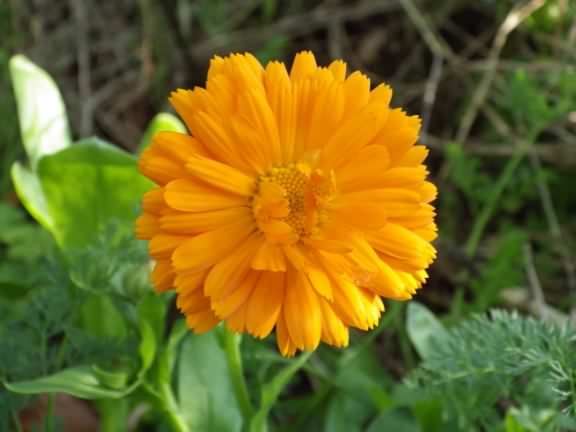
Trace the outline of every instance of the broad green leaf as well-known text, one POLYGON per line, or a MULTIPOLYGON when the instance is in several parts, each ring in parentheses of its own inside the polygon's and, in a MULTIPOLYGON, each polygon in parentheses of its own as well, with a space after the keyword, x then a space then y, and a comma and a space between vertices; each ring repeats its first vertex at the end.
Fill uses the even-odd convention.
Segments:
POLYGON ((445 432, 446 428, 442 421, 443 406, 440 400, 431 399, 418 400, 414 401, 412 408, 413 413, 419 424, 422 431, 429 432, 445 432))
POLYGON ((9 66, 18 112, 22 141, 33 168, 42 156, 54 153, 71 145, 71 141, 65 107, 60 93, 52 78, 43 70, 22 55, 16 55, 11 58, 9 66))
POLYGON ((260 406, 255 414, 250 426, 250 430, 254 432, 258 432, 265 429, 265 425, 268 414, 270 410, 276 402, 282 391, 290 380, 307 361, 311 354, 309 353, 305 353, 296 358, 287 366, 280 370, 274 378, 269 382, 263 385, 261 391, 261 399, 260 406))
POLYGON ((405 409, 397 409, 389 410, 382 413, 374 420, 366 430, 368 432, 396 431, 409 432, 420 432, 421 430, 416 421, 405 409))
POLYGON ((216 330, 200 335, 188 335, 183 343, 178 370, 178 397, 181 410, 191 430, 201 432, 207 432, 216 431, 221 432, 238 431, 242 430, 242 417, 235 398, 225 354, 223 348, 219 343, 216 330))
POLYGON ((442 323, 436 318, 432 312, 423 305, 417 302, 413 301, 408 304, 406 323, 408 335, 412 343, 419 354, 423 359, 427 358, 434 349, 434 339, 439 338, 446 337, 446 330, 442 323))
POLYGON ((151 121, 146 130, 138 147, 138 152, 141 152, 150 145, 155 134, 161 131, 171 131, 175 132, 186 133, 186 128, 180 119, 174 115, 169 113, 159 113, 151 121))
MULTIPOLYGON (((324 432, 360 432, 364 430, 364 426, 366 422, 373 414, 373 410, 370 406, 343 392, 338 392, 331 400, 326 413, 326 417, 324 427, 324 432)), ((394 431, 397 429, 386 429, 381 430, 387 430, 394 431)))
POLYGON ((59 244, 68 247, 80 247, 93 240, 101 228, 112 220, 130 224, 134 221, 142 194, 151 187, 151 183, 137 172, 135 157, 96 138, 91 138, 82 141, 71 147, 52 155, 43 157, 38 165, 39 176, 45 195, 47 205, 53 221, 52 231, 59 244))
POLYGON ((63 392, 77 397, 86 399, 109 398, 120 398, 126 394, 126 390, 120 390, 106 387, 94 369, 88 366, 82 366, 63 370, 52 375, 46 376, 31 380, 9 383, 5 383, 5 387, 14 392, 24 394, 33 394, 63 392))
POLYGON ((42 186, 36 173, 28 169, 18 162, 12 164, 11 173, 12 180, 18 197, 28 212, 47 230, 52 231, 54 224, 52 217, 49 212, 42 186))

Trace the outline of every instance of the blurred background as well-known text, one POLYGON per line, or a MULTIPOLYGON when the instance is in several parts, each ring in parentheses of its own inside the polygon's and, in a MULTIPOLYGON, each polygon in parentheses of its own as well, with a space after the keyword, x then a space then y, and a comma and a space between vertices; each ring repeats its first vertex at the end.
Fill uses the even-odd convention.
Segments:
MULTIPOLYGON (((173 89, 204 84, 209 59, 216 54, 250 51, 263 62, 276 58, 289 63, 298 50, 312 50, 321 65, 340 57, 348 63, 350 70, 362 70, 374 83, 388 82, 394 90, 393 104, 423 118, 421 142, 430 147, 429 167, 432 180, 438 187, 439 260, 431 267, 431 279, 416 298, 449 325, 496 307, 515 310, 556 322, 566 323, 576 312, 576 4, 573 0, 322 0, 0 0, 0 201, 16 207, 20 206, 9 177, 11 163, 24 157, 7 63, 13 54, 22 53, 53 76, 64 97, 74 138, 97 135, 129 151, 135 150, 148 123, 157 112, 170 110, 166 99, 173 89)), ((381 330, 372 343, 378 364, 392 380, 399 380, 418 363, 415 350, 405 344, 406 331, 401 324, 381 330)))

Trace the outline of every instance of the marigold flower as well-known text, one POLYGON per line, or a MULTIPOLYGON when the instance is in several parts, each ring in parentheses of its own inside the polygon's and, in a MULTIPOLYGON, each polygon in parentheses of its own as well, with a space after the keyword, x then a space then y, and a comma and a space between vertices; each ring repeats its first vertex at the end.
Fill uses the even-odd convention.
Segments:
POLYGON ((408 300, 427 278, 426 270, 437 254, 430 242, 436 237, 435 210, 429 203, 436 198, 436 188, 426 180, 426 148, 416 144, 421 120, 389 105, 393 90, 382 84, 371 90, 369 79, 358 71, 346 76, 346 64, 338 59, 326 67, 318 67, 312 52, 300 52, 295 58, 289 74, 280 62, 269 62, 265 68, 250 54, 215 57, 210 64, 206 87, 173 92, 170 101, 190 130, 190 135, 170 132, 159 132, 140 160, 140 171, 158 185, 143 198, 143 212, 137 222, 137 237, 149 240, 149 252, 156 262, 152 277, 157 292, 176 289, 178 306, 185 315, 188 325, 196 332, 206 332, 223 320, 229 329, 263 338, 275 329, 278 348, 284 356, 291 356, 298 350, 314 350, 321 341, 340 348, 349 344, 349 327, 367 330, 376 326, 384 309, 382 298, 408 300))

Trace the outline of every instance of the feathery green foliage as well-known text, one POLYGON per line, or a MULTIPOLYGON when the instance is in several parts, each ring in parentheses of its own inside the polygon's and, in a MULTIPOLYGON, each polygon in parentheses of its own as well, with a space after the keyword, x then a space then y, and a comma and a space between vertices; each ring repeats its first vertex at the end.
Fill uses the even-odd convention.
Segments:
POLYGON ((576 332, 571 325, 558 326, 531 318, 522 317, 515 312, 495 310, 488 315, 479 315, 458 325, 449 331, 447 337, 434 339, 435 346, 423 360, 422 364, 412 375, 409 382, 432 395, 441 398, 453 415, 457 417, 461 430, 494 430, 500 422, 501 411, 510 407, 527 408, 535 416, 543 410, 551 411, 554 418, 546 418, 541 430, 558 430, 561 424, 566 427, 570 424, 576 428, 576 422, 568 422, 568 416, 576 421, 576 346, 576 332))

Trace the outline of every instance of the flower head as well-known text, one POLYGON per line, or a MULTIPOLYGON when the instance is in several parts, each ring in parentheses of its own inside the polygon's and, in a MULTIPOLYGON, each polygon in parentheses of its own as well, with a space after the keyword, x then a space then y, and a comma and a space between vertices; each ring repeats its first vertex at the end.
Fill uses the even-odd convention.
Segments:
POLYGON ((269 62, 264 69, 250 53, 211 60, 206 87, 173 92, 171 102, 188 127, 190 135, 161 131, 140 159, 140 171, 158 185, 143 197, 143 212, 137 223, 137 236, 150 241, 149 250, 156 263, 152 276, 157 291, 176 289, 177 304, 193 331, 204 332, 223 320, 230 329, 263 338, 274 330, 281 354, 292 355, 298 350, 314 350, 321 340, 338 348, 348 345, 349 327, 367 330, 376 326, 384 309, 382 298, 408 300, 427 278, 426 270, 437 254, 430 242, 436 237, 435 210, 429 203, 436 197, 436 188, 426 180, 426 148, 415 145, 421 120, 389 106, 392 90, 384 84, 370 90, 370 80, 358 71, 346 76, 346 64, 336 60, 327 67, 318 67, 310 51, 297 54, 289 74, 281 62, 269 62))

